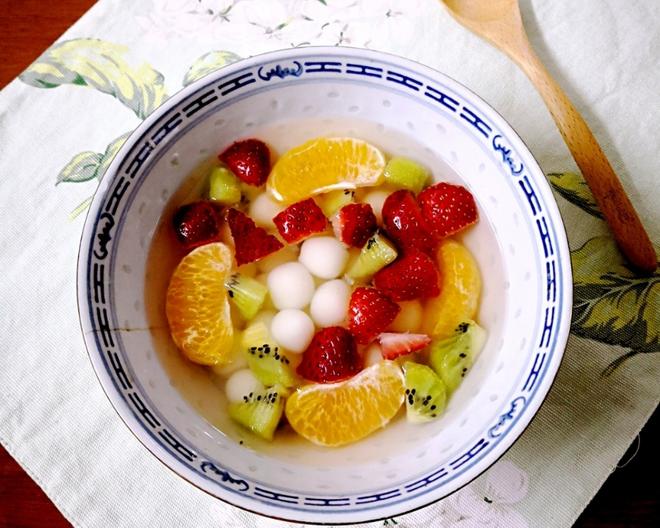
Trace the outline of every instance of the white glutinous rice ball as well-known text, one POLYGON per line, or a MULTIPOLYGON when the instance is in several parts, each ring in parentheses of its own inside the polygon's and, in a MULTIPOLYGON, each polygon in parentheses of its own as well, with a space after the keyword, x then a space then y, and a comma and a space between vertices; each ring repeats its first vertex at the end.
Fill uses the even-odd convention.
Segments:
POLYGON ((390 193, 386 191, 382 190, 372 190, 364 197, 363 202, 371 205, 373 211, 379 223, 383 222, 382 221, 382 208, 384 203, 386 199, 390 193))
POLYGON ((351 291, 349 286, 343 279, 336 279, 322 284, 316 291, 311 302, 310 311, 313 321, 320 327, 325 327, 339 325, 346 319, 351 291))
POLYGON ((373 343, 368 346, 364 352, 364 360, 365 368, 377 364, 383 360, 381 346, 377 343, 373 343))
POLYGON ((227 379, 225 386, 225 392, 229 402, 238 402, 243 401, 243 397, 250 394, 248 393, 260 391, 264 389, 263 385, 259 381, 249 369, 243 369, 235 372, 227 379))
POLYGON ((389 327, 389 330, 393 332, 411 332, 413 333, 418 331, 421 327, 423 315, 423 308, 421 303, 416 300, 411 301, 405 301, 399 302, 401 309, 394 320, 389 327))
POLYGON ((294 353, 301 353, 305 351, 309 345, 314 335, 315 327, 310 317, 303 311, 296 309, 286 309, 278 312, 272 320, 270 330, 273 337, 277 344, 287 350, 294 353))
POLYGON ((268 274, 267 283, 271 299, 275 307, 280 310, 288 308, 301 309, 308 305, 314 293, 315 287, 314 281, 311 275, 305 266, 298 262, 289 262, 276 267, 268 274))
POLYGON ((257 225, 267 228, 273 228, 274 226, 272 219, 284 209, 284 206, 271 198, 268 193, 261 193, 250 203, 248 212, 249 216, 254 220, 257 225))
POLYGON ((348 258, 348 252, 344 245, 333 236, 322 236, 308 239, 303 243, 300 251, 299 260, 312 274, 320 278, 327 279, 333 279, 339 276, 344 271, 348 258))

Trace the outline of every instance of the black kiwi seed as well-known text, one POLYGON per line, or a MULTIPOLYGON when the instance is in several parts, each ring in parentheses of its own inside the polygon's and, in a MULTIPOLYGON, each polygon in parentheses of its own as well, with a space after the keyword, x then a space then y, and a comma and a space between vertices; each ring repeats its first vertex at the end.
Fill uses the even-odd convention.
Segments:
POLYGON ((257 397, 257 401, 261 401, 262 397, 263 396, 259 395, 257 397))
POLYGON ((435 404, 434 404, 433 405, 432 404, 430 408, 432 411, 435 410, 437 408, 435 404))
POLYGON ((467 332, 469 325, 468 323, 464 322, 462 323, 460 323, 457 328, 457 332, 463 333, 467 332))
POLYGON ((464 358, 466 357, 466 354, 462 352, 459 355, 459 357, 464 358))
POLYGON ((410 391, 407 387, 405 390, 405 394, 407 395, 411 392, 410 391))
POLYGON ((228 292, 229 297, 232 298, 234 297, 234 294, 233 290, 230 289, 228 292))

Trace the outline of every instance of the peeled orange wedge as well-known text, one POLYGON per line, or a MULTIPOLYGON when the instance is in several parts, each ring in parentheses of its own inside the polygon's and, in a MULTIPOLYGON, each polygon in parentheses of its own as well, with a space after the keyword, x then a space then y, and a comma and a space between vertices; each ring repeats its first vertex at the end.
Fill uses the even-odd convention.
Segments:
POLYGON ((307 142, 286 152, 277 162, 270 173, 267 183, 267 189, 276 200, 288 203, 293 203, 317 194, 336 189, 353 189, 358 187, 382 184, 385 161, 383 154, 375 147, 361 140, 350 138, 318 138, 307 142))
POLYGON ((193 362, 205 365, 220 365, 231 360, 232 356, 233 330, 230 314, 230 308, 224 282, 231 271, 232 261, 232 253, 226 245, 218 242, 199 247, 188 254, 182 259, 171 277, 166 296, 166 314, 173 340, 185 356, 193 362))
POLYGON ((404 399, 404 376, 398 365, 392 361, 383 361, 364 370, 355 376, 345 381, 331 384, 315 384, 304 386, 288 398, 285 410, 287 419, 296 432, 313 443, 324 446, 338 446, 357 441, 384 426, 395 416, 404 399))
POLYGON ((424 313, 424 332, 433 336, 442 338, 451 336, 456 328, 461 322, 475 318, 481 290, 481 277, 476 261, 468 249, 460 243, 450 239, 445 239, 438 247, 436 257, 441 276, 440 283, 440 295, 427 301, 424 313))

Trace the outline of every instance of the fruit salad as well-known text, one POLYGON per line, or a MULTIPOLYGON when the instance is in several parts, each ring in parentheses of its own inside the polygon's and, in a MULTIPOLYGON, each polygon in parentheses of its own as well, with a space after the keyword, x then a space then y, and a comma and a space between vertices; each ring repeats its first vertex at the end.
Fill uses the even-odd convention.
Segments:
POLYGON ((223 151, 210 172, 204 195, 189 203, 179 204, 171 220, 173 232, 184 254, 170 277, 164 305, 172 340, 186 359, 219 373, 226 396, 226 414, 239 425, 268 441, 278 438, 278 429, 290 428, 309 441, 322 446, 339 446, 355 442, 384 427, 404 411, 407 421, 417 424, 436 420, 472 366, 485 341, 486 332, 475 321, 481 287, 479 269, 469 250, 455 237, 479 221, 474 198, 464 186, 435 181, 428 169, 407 157, 388 157, 375 146, 356 138, 321 138, 311 140, 276 157, 265 143, 255 138, 238 141, 223 151))

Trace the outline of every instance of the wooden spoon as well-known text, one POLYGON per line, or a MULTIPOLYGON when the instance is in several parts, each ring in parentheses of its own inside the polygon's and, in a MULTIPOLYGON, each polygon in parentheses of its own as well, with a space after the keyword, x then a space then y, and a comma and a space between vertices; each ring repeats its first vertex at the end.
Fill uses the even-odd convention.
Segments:
POLYGON ((459 23, 504 52, 523 70, 539 92, 546 104, 609 226, 618 245, 631 264, 643 272, 651 273, 657 268, 657 258, 652 244, 634 208, 601 148, 584 120, 546 69, 531 47, 524 29, 517 0, 441 0, 459 23))

